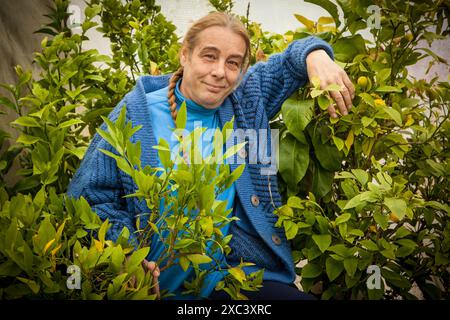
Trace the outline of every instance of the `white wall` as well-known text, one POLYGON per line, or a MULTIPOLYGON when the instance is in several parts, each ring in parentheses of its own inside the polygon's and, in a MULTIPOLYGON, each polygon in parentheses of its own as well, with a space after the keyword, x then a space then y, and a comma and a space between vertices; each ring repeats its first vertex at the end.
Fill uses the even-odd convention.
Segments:
MULTIPOLYGON (((328 13, 320 7, 300 0, 236 0, 233 11, 238 14, 246 16, 247 6, 250 2, 250 20, 260 23, 264 30, 279 33, 284 33, 302 26, 293 15, 296 13, 300 14, 312 20, 316 20, 321 16, 328 16, 328 13)), ((177 33, 181 38, 191 23, 214 9, 207 0, 156 0, 156 3, 161 6, 162 13, 177 26, 177 33)), ((436 75, 440 77, 441 81, 448 81, 449 67, 444 65, 434 66, 430 71, 428 75, 424 76, 425 71, 428 66, 429 58, 418 62, 417 64, 408 68, 412 76, 419 78, 425 78, 429 80, 436 75)), ((97 48, 102 54, 109 54, 109 41, 93 30, 88 35, 91 40, 86 47, 89 48, 97 48)), ((445 40, 436 41, 431 49, 437 54, 450 61, 450 38, 445 40)), ((73 4, 79 6, 84 10, 85 5, 83 0, 72 0, 73 4)), ((367 30, 363 31, 364 37, 369 35, 367 30)), ((429 47, 426 43, 421 44, 421 46, 429 47)))

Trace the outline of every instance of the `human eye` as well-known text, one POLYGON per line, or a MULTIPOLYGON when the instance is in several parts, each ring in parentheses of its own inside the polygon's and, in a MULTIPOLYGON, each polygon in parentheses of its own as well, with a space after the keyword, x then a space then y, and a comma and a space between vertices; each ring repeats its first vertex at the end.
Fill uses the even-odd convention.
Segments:
POLYGON ((214 54, 207 54, 209 53, 203 55, 203 56, 206 60, 210 61, 214 61, 216 57, 215 56, 214 54))
POLYGON ((236 69, 240 68, 240 63, 237 61, 233 60, 229 60, 228 63, 228 64, 231 68, 236 69))

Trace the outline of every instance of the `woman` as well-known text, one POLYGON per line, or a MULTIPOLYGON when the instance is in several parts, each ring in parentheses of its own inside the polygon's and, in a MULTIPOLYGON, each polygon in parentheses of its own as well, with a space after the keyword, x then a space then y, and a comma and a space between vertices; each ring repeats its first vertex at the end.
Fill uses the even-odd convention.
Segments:
MULTIPOLYGON (((333 54, 329 45, 322 40, 312 37, 299 41, 294 41, 283 53, 274 55, 266 62, 259 62, 248 70, 250 58, 250 42, 246 30, 239 20, 225 13, 211 13, 194 23, 185 36, 180 54, 180 68, 174 74, 154 77, 146 76, 139 78, 135 87, 111 113, 110 119, 115 120, 122 106, 126 105, 128 118, 133 124, 143 126, 133 138, 141 141, 142 153, 142 165, 160 166, 157 151, 152 148, 161 137, 169 142, 178 110, 182 101, 186 101, 188 115, 186 129, 190 132, 194 127, 194 122, 201 121, 202 127, 220 128, 234 116, 236 128, 269 130, 269 120, 278 113, 283 102, 296 90, 307 83, 309 78, 316 76, 320 78, 322 88, 334 82, 344 87, 341 92, 333 92, 333 97, 341 114, 346 115, 351 106, 353 87, 345 72, 332 61, 333 54)), ((220 196, 241 220, 231 224, 229 232, 233 235, 230 245, 232 252, 226 259, 230 265, 239 263, 241 258, 256 265, 247 268, 245 272, 251 272, 264 268, 264 287, 258 292, 244 292, 252 299, 304 299, 309 297, 292 286, 295 275, 289 244, 282 229, 273 227, 276 219, 272 209, 281 205, 281 199, 277 187, 276 175, 264 176, 260 174, 261 164, 247 164, 242 176, 220 196)), ((101 153, 99 149, 111 150, 111 146, 97 134, 93 140, 79 169, 71 182, 68 193, 75 197, 84 196, 101 218, 108 219, 112 224, 108 236, 114 241, 125 226, 129 229, 132 241, 136 215, 149 210, 134 198, 122 198, 134 192, 132 179, 118 169, 113 159, 101 153)), ((158 280, 161 287, 177 293, 190 275, 179 268, 172 267, 160 275, 157 266, 150 260, 155 260, 164 248, 154 242, 144 265, 158 280)), ((225 298, 221 293, 212 293, 221 276, 210 277, 202 291, 203 296, 213 299, 225 298)), ((328 110, 331 116, 336 117, 336 109, 331 105, 328 110)), ((206 141, 206 149, 213 141, 206 141)), ((171 148, 177 147, 172 140, 171 148)))

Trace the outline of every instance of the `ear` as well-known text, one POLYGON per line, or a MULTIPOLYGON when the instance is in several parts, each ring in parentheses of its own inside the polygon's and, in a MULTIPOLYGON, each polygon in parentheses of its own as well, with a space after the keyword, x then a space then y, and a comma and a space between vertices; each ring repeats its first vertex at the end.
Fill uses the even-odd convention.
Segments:
POLYGON ((188 51, 186 47, 183 47, 180 52, 180 65, 184 67, 187 61, 188 57, 188 51))

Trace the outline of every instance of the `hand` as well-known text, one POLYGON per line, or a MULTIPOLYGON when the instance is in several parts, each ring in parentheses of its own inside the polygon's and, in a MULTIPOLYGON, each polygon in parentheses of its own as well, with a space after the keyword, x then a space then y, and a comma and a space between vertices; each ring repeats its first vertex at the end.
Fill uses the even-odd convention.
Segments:
MULTIPOLYGON (((330 84, 338 84, 342 88, 340 92, 334 91, 330 92, 331 97, 335 102, 341 114, 346 116, 351 108, 355 90, 353 85, 345 71, 330 58, 324 50, 320 49, 312 52, 307 56, 306 60, 308 77, 311 79, 317 76, 320 80, 320 86, 322 90, 330 84)), ((337 118, 336 108, 333 104, 328 107, 328 112, 333 118, 337 118)))
MULTIPOLYGON (((157 299, 160 299, 160 294, 159 281, 158 281, 160 274, 160 270, 158 266, 157 266, 155 262, 151 261, 150 262, 144 259, 142 263, 142 267, 143 267, 145 272, 151 272, 152 274, 152 294, 156 294, 157 299)), ((134 276, 130 279, 131 283, 131 286, 135 287, 136 281, 136 280, 134 276)))

